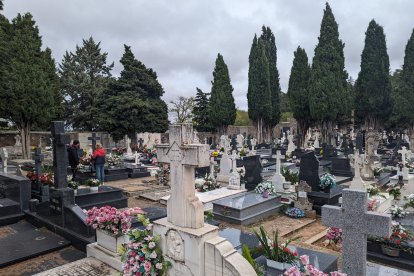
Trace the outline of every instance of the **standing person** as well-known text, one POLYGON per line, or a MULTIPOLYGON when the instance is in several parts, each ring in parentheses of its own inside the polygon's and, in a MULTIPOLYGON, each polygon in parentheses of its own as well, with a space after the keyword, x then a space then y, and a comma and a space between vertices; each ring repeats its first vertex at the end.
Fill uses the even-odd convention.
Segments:
POLYGON ((100 143, 98 143, 94 152, 92 158, 94 161, 95 168, 96 172, 96 177, 103 185, 104 181, 104 169, 106 152, 105 150, 100 143))
POLYGON ((78 140, 74 140, 72 144, 67 148, 69 164, 71 168, 72 172, 72 180, 75 181, 76 172, 77 172, 79 164, 80 161, 78 152, 80 147, 80 144, 78 140))

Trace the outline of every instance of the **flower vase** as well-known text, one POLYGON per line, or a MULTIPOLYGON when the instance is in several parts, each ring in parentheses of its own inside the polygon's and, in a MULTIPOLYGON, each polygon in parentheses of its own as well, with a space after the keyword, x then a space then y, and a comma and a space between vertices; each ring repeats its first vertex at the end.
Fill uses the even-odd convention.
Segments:
POLYGON ((93 192, 98 192, 99 190, 99 186, 94 186, 96 187, 90 187, 90 191, 93 192))
POLYGON ((400 250, 395 248, 390 247, 385 245, 381 245, 381 249, 383 254, 391 257, 399 257, 400 253, 400 250))
POLYGON ((118 248, 122 245, 129 242, 128 237, 128 236, 124 235, 118 236, 116 237, 112 235, 108 234, 108 233, 98 229, 96 229, 96 234, 97 244, 113 253, 118 254, 118 248))
POLYGON ((265 191, 262 193, 262 197, 264 198, 268 198, 269 196, 269 192, 265 191))

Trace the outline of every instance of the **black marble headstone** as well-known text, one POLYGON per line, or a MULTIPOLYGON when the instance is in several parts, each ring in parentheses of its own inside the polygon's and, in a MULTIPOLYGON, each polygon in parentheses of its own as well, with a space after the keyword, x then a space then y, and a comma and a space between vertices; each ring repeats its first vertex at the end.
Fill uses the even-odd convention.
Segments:
POLYGON ((334 175, 341 176, 352 177, 353 175, 351 168, 349 159, 340 157, 336 157, 334 158, 330 158, 330 159, 332 162, 332 174, 334 175))
POLYGON ((248 156, 243 158, 244 164, 244 166, 246 170, 245 176, 246 182, 246 189, 251 190, 253 190, 262 180, 261 171, 262 173, 262 165, 260 160, 260 156, 256 155, 254 156, 248 156))
POLYGON ((315 155, 313 151, 310 152, 305 154, 301 157, 299 179, 305 181, 311 186, 313 191, 320 191, 319 183, 320 179, 319 170, 319 161, 315 155))

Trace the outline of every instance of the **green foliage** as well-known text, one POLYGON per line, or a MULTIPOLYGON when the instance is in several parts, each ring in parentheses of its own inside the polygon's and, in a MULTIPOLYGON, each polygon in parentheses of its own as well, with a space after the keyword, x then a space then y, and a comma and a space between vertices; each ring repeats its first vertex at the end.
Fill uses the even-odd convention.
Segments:
POLYGON ((293 113, 291 112, 282 112, 281 117, 281 122, 287 122, 290 120, 288 119, 294 118, 293 115, 293 113))
POLYGON ((311 117, 309 103, 309 80, 311 72, 310 67, 308 63, 308 58, 306 53, 304 49, 298 47, 294 54, 294 58, 290 76, 289 81, 289 86, 288 90, 287 95, 289 99, 289 104, 293 113, 294 118, 298 121, 299 131, 304 136, 311 123, 311 117))
POLYGON ((413 113, 414 99, 414 29, 409 40, 405 49, 405 53, 404 62, 402 70, 397 70, 391 79, 392 81, 393 94, 394 106, 392 118, 393 118, 393 124, 399 127, 403 127, 413 129, 414 127, 414 117, 413 113))
POLYGON ((101 129, 109 132, 115 140, 120 140, 127 134, 131 139, 135 139, 135 132, 165 132, 168 127, 168 109, 166 104, 161 98, 164 92, 160 83, 158 82, 156 73, 152 69, 148 68, 141 62, 137 60, 131 50, 130 46, 124 45, 125 51, 123 56, 120 61, 124 68, 119 79, 111 81, 108 88, 100 97, 97 101, 100 107, 100 115, 99 124, 101 129))
POLYGON ((271 100, 271 120, 265 123, 272 128, 278 124, 280 120, 281 111, 280 110, 280 91, 279 74, 277 68, 277 50, 275 41, 275 37, 273 33, 269 27, 262 26, 262 33, 260 37, 264 44, 266 55, 268 61, 269 71, 269 80, 271 100))
POLYGON ((339 38, 338 26, 331 9, 327 2, 322 21, 318 43, 315 49, 310 77, 309 90, 309 108, 312 120, 320 122, 324 126, 323 130, 325 131, 324 136, 327 136, 327 132, 331 130, 336 119, 342 114, 346 114, 350 112, 350 105, 347 104, 350 100, 346 84, 347 74, 344 68, 344 45, 339 38))
POLYGON ((286 181, 291 182, 292 185, 294 185, 299 182, 299 172, 293 172, 288 169, 289 168, 282 167, 281 170, 281 174, 285 177, 286 181))
POLYGON ((62 95, 65 101, 65 116, 69 125, 76 129, 81 130, 94 131, 98 129, 96 119, 99 111, 99 107, 97 100, 107 88, 112 76, 110 72, 113 68, 114 64, 107 64, 107 53, 101 53, 100 42, 96 44, 92 37, 83 41, 82 46, 76 46, 76 53, 66 52, 59 67, 59 71, 62 95))
POLYGON ((355 112, 357 122, 364 123, 366 127, 377 129, 383 125, 385 121, 389 116, 391 111, 391 84, 389 76, 390 67, 384 32, 382 27, 373 20, 370 23, 366 32, 365 45, 361 57, 361 68, 355 86, 356 91, 355 112))
POLYGON ((264 267, 256 263, 254 259, 252 258, 251 253, 249 247, 245 244, 243 244, 242 249, 242 255, 254 269, 257 275, 259 276, 263 276, 264 274, 264 267))
POLYGON ((291 106, 290 105, 287 93, 282 92, 281 91, 279 96, 280 98, 280 111, 281 113, 286 112, 291 112, 292 110, 291 106))
POLYGON ((249 118, 248 112, 243 110, 239 110, 239 108, 236 112, 236 119, 234 125, 237 126, 251 126, 251 122, 249 118))
POLYGON ((209 132, 214 130, 214 129, 211 124, 209 116, 209 93, 204 93, 201 89, 197 88, 196 87, 197 92, 194 101, 193 115, 194 115, 193 119, 194 125, 197 131, 202 132, 209 132))
POLYGON ((61 102, 58 87, 58 81, 55 64, 52 58, 50 49, 41 50, 42 42, 39 31, 31 14, 19 15, 9 24, 7 20, 0 15, 0 22, 1 26, 0 31, 0 56, 2 59, 0 66, 0 116, 14 123, 22 135, 23 151, 24 158, 30 158, 30 131, 33 126, 38 125, 42 126, 48 124, 51 119, 55 119, 59 114, 61 102))
POLYGON ((213 76, 211 95, 209 107, 209 115, 212 126, 220 131, 220 133, 224 133, 228 126, 234 124, 236 117, 236 108, 233 95, 233 88, 231 84, 229 73, 227 66, 225 63, 222 55, 218 54, 215 65, 213 76))

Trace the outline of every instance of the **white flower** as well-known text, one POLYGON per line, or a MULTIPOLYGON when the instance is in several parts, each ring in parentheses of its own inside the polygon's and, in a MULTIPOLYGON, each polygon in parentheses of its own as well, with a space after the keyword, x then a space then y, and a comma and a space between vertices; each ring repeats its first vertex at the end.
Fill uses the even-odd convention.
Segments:
POLYGON ((150 255, 150 258, 154 259, 157 258, 157 254, 154 250, 150 255))

